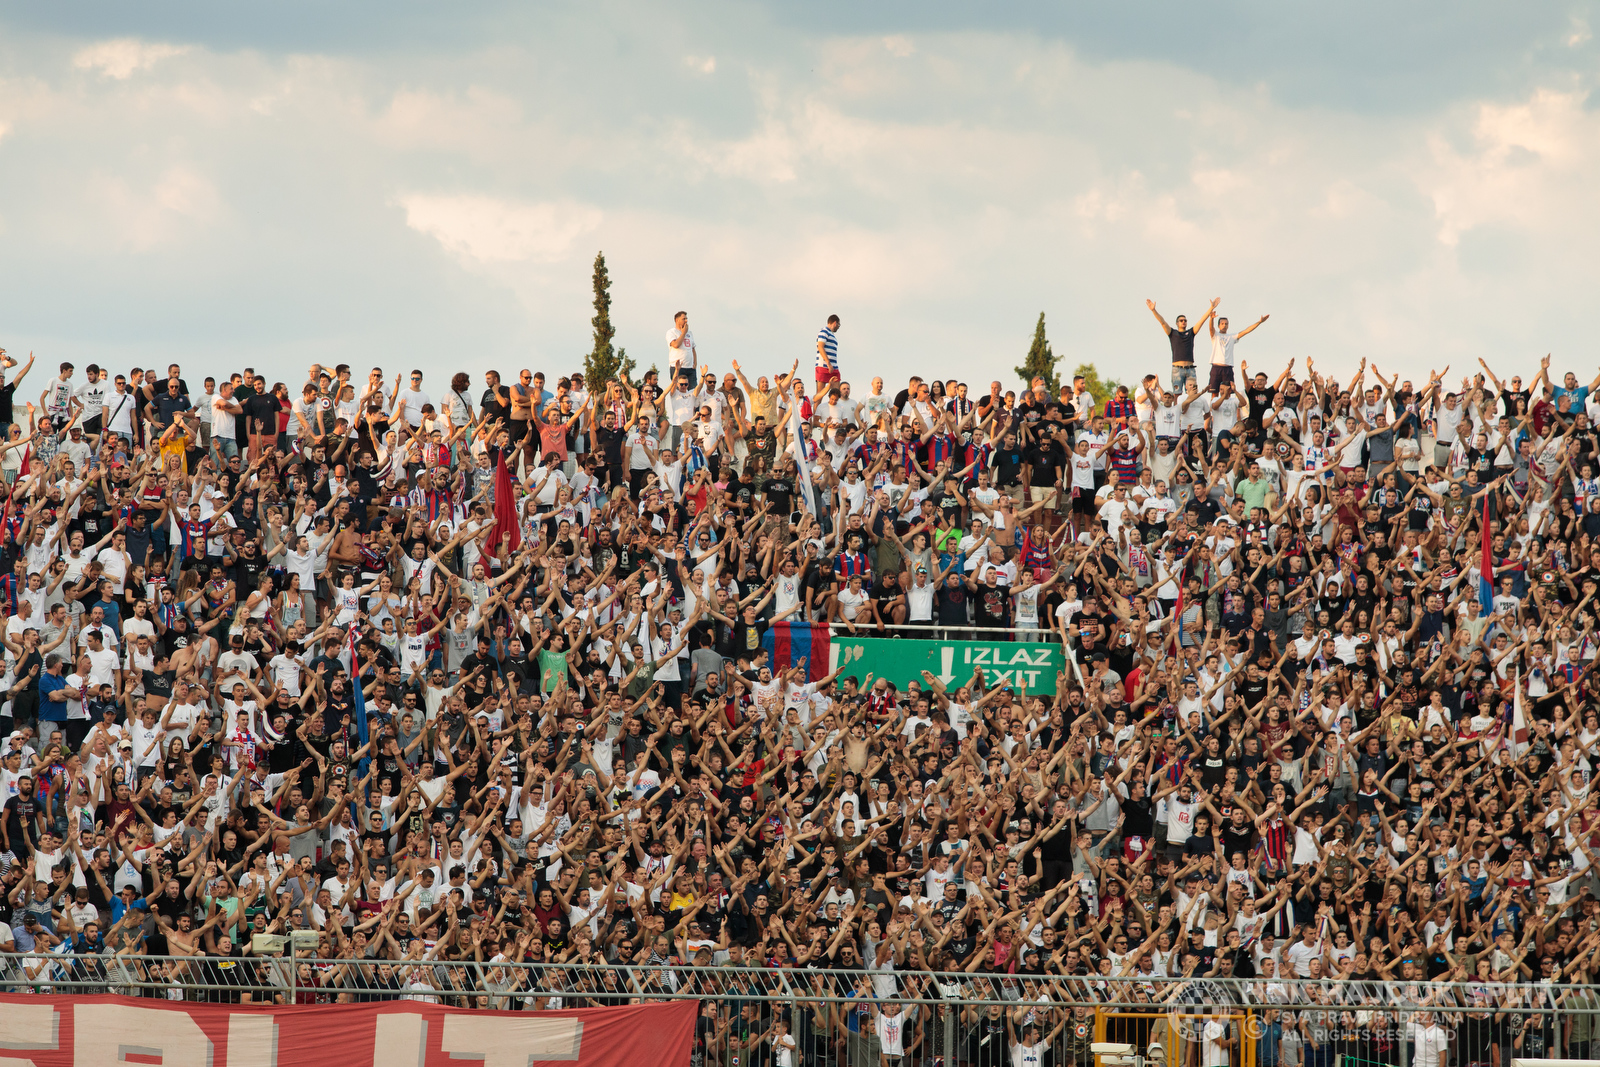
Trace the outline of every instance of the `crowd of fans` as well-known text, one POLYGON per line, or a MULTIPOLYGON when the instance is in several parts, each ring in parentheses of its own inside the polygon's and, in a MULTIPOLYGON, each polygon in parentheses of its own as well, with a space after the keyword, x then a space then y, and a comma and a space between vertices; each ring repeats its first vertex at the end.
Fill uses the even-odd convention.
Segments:
MULTIPOLYGON (((1170 346, 1170 369, 1097 397, 1083 379, 1051 384, 849 381, 834 317, 790 366, 712 369, 680 313, 667 333, 666 371, 635 382, 457 373, 437 398, 422 376, 312 365, 304 381, 272 384, 251 369, 192 388, 177 365, 117 372, 65 363, 35 398, 36 361, 3 360, 5 702, 0 711, 0 946, 7 989, 49 991, 90 979, 160 997, 328 1003, 402 997, 499 1008, 563 1007, 705 991, 700 1050, 772 1063, 896 1061, 932 1049, 936 1019, 914 1001, 996 992, 992 1008, 961 1008, 954 1060, 989 1065, 1086 1056, 1090 1001, 1149 1009, 1218 986, 1268 1006, 1259 1067, 1333 1055, 1322 1021, 1380 988, 1451 1005, 1458 1065, 1541 1048, 1587 1051, 1600 927, 1594 798, 1596 591, 1600 579, 1599 380, 1512 377, 1386 374, 1365 362, 1343 383, 1295 360, 1251 374, 1228 324, 1214 300, 1194 326, 1149 307, 1170 346), (768 628, 802 622, 875 638, 1060 641, 1068 667, 1037 692, 972 677, 891 685, 865 656, 845 671, 770 659, 768 628), (791 972, 797 1006, 743 1000, 752 975, 727 965, 791 972)), ((1205 1067, 1238 1049, 1208 1035, 1205 1067)))

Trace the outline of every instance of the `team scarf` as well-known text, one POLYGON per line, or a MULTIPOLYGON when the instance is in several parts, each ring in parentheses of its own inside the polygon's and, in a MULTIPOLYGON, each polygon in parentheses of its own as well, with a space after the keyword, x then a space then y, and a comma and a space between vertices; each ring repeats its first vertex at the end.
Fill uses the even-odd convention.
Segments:
POLYGON ((371 573, 375 573, 383 569, 388 554, 374 548, 370 543, 363 542, 359 547, 358 551, 362 559, 363 571, 371 573))
POLYGON ((703 450, 697 438, 690 440, 688 456, 685 461, 684 474, 685 481, 692 478, 698 471, 707 467, 707 461, 703 450))

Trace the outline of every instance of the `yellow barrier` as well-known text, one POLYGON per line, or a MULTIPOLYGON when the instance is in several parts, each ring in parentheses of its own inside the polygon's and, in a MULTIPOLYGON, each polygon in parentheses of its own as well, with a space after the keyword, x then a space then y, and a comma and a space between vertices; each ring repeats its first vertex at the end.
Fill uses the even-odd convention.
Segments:
MULTIPOLYGON (((1096 1010, 1094 1041, 1122 1043, 1134 1046, 1134 1054, 1145 1057, 1153 1042, 1162 1048, 1165 1067, 1207 1067, 1203 1059, 1203 1036, 1205 1023, 1214 1021, 1227 1023, 1229 1031, 1228 1067, 1256 1067, 1256 1028, 1251 1012, 1209 1013, 1197 1005, 1177 1005, 1173 1010, 1162 1012, 1136 1012, 1096 1010)), ((1097 1055, 1095 1067, 1106 1067, 1101 1062, 1104 1057, 1097 1055)), ((1151 1063, 1147 1057, 1147 1067, 1162 1067, 1151 1063)))

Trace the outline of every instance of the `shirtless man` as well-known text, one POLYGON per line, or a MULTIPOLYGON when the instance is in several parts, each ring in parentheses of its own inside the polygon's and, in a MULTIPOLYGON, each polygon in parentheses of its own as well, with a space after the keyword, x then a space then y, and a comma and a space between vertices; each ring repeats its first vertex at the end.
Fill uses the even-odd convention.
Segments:
POLYGON ((328 557, 330 570, 360 566, 362 541, 360 532, 353 523, 337 532, 329 549, 328 557))
POLYGON ((533 407, 537 398, 532 381, 532 372, 525 368, 519 374, 519 381, 510 387, 510 417, 507 424, 510 434, 512 448, 526 449, 530 427, 533 417, 533 407))

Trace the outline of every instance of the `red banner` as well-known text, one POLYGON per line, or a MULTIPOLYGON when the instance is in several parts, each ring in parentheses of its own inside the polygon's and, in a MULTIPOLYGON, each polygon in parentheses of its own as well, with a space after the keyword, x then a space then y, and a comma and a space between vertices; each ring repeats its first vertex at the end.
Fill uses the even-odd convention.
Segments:
POLYGON ((158 1064, 169 1067, 445 1067, 475 1060, 485 1067, 524 1067, 545 1062, 583 1067, 630 1067, 641 1064, 688 1067, 698 1007, 694 1001, 548 1012, 462 1011, 411 1001, 305 1007, 195 1004, 113 996, 39 996, 0 996, 0 1067, 108 1067, 119 1064, 158 1064))

